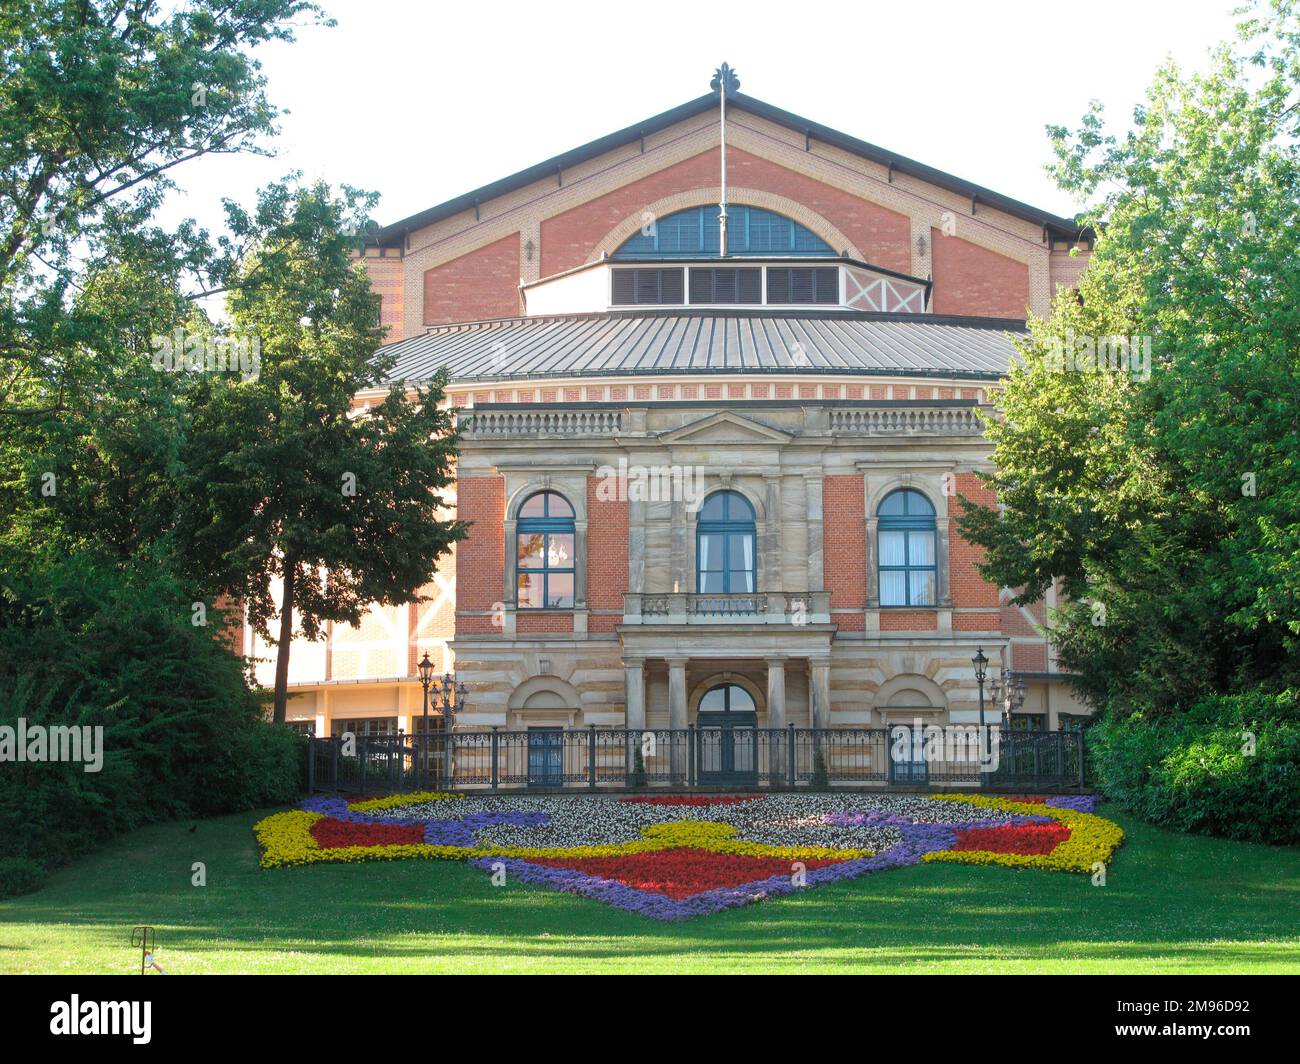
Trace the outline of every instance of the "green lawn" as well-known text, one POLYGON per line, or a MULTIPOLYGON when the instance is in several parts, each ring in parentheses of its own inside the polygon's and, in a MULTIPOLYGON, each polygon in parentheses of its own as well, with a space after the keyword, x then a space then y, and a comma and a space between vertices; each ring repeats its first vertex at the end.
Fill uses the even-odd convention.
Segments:
POLYGON ((144 922, 158 927, 159 961, 168 973, 862 971, 941 972, 1300 972, 1300 848, 1280 849, 1165 833, 1103 808, 1130 833, 1103 889, 1076 875, 938 864, 896 870, 679 924, 663 924, 583 899, 520 885, 492 888, 487 873, 457 864, 417 861, 260 870, 250 826, 260 815, 237 816, 145 829, 61 872, 39 893, 0 903, 0 972, 132 972, 140 957, 129 945, 131 927, 144 922), (206 862, 208 886, 191 886, 193 861, 206 862))

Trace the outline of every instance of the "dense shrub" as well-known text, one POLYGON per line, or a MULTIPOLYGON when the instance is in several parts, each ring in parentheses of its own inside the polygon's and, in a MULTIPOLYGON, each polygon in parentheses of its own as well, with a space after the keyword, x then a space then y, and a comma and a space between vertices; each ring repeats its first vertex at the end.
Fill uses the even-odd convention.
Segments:
POLYGON ((44 880, 46 873, 42 866, 32 859, 21 857, 0 857, 0 898, 26 893, 37 889, 44 880))
POLYGON ((1300 842, 1300 690, 1272 694, 1257 692, 1206 697, 1181 716, 1150 718, 1140 713, 1122 714, 1111 711, 1089 731, 1089 747, 1095 778, 1104 795, 1153 823, 1176 830, 1247 841, 1280 844, 1300 842), (1246 733, 1253 738, 1254 750, 1250 753, 1246 733))
POLYGON ((103 726, 103 769, 87 773, 81 763, 0 762, 0 861, 19 862, 8 875, 0 875, 0 890, 31 889, 30 864, 47 871, 141 825, 165 820, 210 815, 290 801, 299 790, 302 739, 285 728, 268 723, 259 697, 248 687, 241 662, 220 642, 218 615, 210 611, 207 626, 193 626, 190 596, 160 568, 125 573, 76 556, 42 564, 18 577, 11 568, 0 582, 0 724, 103 726))

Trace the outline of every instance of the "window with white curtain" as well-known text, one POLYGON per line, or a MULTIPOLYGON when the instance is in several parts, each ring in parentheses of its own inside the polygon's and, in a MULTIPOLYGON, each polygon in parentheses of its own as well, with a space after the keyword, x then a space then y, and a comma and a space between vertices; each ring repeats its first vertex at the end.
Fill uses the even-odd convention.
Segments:
POLYGON ((706 499, 697 519, 697 590, 701 593, 752 593, 756 591, 755 549, 756 531, 754 511, 746 499, 736 491, 715 492, 706 499))
POLYGON ((893 492, 882 501, 877 512, 879 599, 881 606, 932 606, 936 603, 937 585, 936 522, 935 509, 925 496, 914 490, 905 489, 893 492))

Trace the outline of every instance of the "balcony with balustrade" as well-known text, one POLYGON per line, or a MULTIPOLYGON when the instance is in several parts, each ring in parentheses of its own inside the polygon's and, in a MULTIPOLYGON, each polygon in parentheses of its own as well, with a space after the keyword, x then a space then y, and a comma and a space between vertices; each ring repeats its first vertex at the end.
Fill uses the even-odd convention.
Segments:
POLYGON ((628 593, 624 595, 624 625, 678 625, 786 625, 798 627, 830 623, 830 591, 809 591, 776 592, 709 593, 628 593))

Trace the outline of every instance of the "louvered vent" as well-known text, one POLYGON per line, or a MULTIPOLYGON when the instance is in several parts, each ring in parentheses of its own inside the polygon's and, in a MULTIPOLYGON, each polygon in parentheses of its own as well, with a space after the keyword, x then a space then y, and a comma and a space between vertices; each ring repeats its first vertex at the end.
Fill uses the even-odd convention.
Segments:
POLYGON ((690 303, 695 304, 761 304, 761 271, 757 268, 701 268, 690 270, 690 303))
POLYGON ((612 305, 679 305, 684 303, 684 284, 683 269, 617 269, 612 271, 612 305))
POLYGON ((835 304, 839 303, 838 282, 838 271, 836 267, 818 268, 774 268, 767 269, 767 303, 772 304, 835 304))

